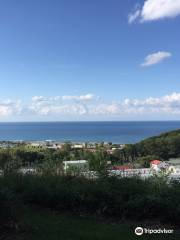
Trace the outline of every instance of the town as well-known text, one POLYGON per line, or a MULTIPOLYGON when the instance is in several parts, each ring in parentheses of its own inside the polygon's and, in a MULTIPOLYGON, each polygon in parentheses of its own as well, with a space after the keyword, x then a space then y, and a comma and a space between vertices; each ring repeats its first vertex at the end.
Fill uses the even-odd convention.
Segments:
MULTIPOLYGON (((143 179, 150 177, 164 174, 170 180, 175 180, 180 181, 180 158, 171 158, 167 161, 163 161, 158 159, 150 159, 149 163, 149 167, 144 167, 136 162, 128 162, 121 164, 122 163, 121 159, 113 158, 118 154, 125 148, 126 148, 126 144, 114 144, 110 142, 108 143, 104 142, 96 143, 89 142, 85 143, 62 142, 50 140, 43 141, 0 141, 0 150, 17 149, 22 151, 31 152, 46 152, 46 149, 50 154, 55 153, 59 153, 65 150, 67 155, 61 159, 61 153, 59 156, 59 162, 61 163, 56 165, 56 170, 54 170, 54 166, 52 166, 54 173, 62 175, 63 174, 79 175, 89 179, 93 179, 98 178, 99 166, 92 168, 92 161, 88 158, 99 153, 103 153, 104 162, 102 158, 100 161, 103 161, 104 165, 104 171, 105 169, 108 176, 125 177, 139 177, 143 179), (74 156, 78 153, 84 153, 81 155, 87 155, 87 158, 78 158, 74 156), (72 156, 69 159, 67 151, 71 153, 72 156)), ((17 173, 22 174, 40 174, 44 169, 37 163, 36 159, 32 159, 31 161, 21 165, 16 166, 17 173)), ((3 169, 1 164, 0 175, 4 175, 5 168, 3 169)), ((2 162, 2 157, 0 154, 0 158, 2 162)))

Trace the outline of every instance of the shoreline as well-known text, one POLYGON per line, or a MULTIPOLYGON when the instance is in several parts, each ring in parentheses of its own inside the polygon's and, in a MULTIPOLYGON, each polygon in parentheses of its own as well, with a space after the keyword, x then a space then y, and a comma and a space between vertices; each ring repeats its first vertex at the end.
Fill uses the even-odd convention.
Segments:
POLYGON ((111 152, 118 149, 119 150, 123 149, 126 145, 126 144, 119 143, 105 142, 80 142, 64 141, 48 140, 44 140, 36 141, 38 140, 33 141, 19 140, 15 140, 1 141, 0 139, 0 148, 10 148, 22 146, 26 146, 30 148, 46 148, 58 150, 56 149, 62 149, 64 145, 68 144, 69 145, 71 149, 84 150, 96 150, 97 147, 102 147, 107 150, 111 152))

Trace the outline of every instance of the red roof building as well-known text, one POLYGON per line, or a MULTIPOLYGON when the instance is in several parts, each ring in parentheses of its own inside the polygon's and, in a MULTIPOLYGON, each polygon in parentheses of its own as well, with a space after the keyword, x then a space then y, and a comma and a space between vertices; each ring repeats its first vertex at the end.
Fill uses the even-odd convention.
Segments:
POLYGON ((111 169, 115 170, 119 170, 123 171, 126 170, 131 169, 131 167, 127 165, 122 165, 124 166, 113 166, 113 168, 111 169))
POLYGON ((152 165, 152 164, 157 165, 158 165, 162 162, 159 160, 153 160, 149 163, 152 165))

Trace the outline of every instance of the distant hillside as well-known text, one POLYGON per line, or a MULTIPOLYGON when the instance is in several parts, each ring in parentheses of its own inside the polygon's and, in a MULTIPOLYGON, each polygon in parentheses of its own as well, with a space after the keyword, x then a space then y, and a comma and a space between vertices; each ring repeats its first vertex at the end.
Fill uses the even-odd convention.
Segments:
POLYGON ((146 139, 140 142, 143 142, 150 139, 165 138, 169 137, 180 136, 180 129, 176 129, 178 130, 175 130, 168 132, 163 133, 157 136, 154 136, 146 139))
POLYGON ((166 161, 170 159, 171 158, 175 158, 180 157, 180 129, 173 131, 164 133, 160 135, 148 138, 138 143, 134 144, 127 144, 124 149, 122 149, 119 156, 122 164, 127 163, 138 163, 145 167, 149 167, 149 164, 151 160, 155 159, 166 160, 166 161))
POLYGON ((180 129, 177 130, 169 132, 167 132, 157 136, 151 137, 140 142, 134 145, 138 154, 142 156, 153 155, 157 156, 162 159, 167 160, 172 157, 180 157, 180 129))

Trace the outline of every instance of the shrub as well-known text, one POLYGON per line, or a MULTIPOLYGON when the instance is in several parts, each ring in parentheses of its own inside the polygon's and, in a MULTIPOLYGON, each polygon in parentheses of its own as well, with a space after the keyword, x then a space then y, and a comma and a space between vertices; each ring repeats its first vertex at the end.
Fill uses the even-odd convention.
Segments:
POLYGON ((16 175, 6 176, 0 179, 1 192, 0 195, 1 201, 7 202, 1 197, 4 196, 12 205, 11 199, 14 199, 14 196, 19 198, 26 204, 33 204, 61 211, 61 210, 70 211, 78 214, 82 213, 99 215, 101 216, 122 219, 140 220, 142 219, 146 220, 158 219, 161 221, 178 224, 180 221, 180 184, 178 183, 167 184, 163 181, 161 181, 157 184, 158 179, 152 179, 142 180, 138 178, 123 178, 119 179, 114 177, 101 178, 94 180, 90 180, 80 177, 65 176, 43 175, 39 176, 35 175, 27 175, 25 176, 16 175), (8 191, 4 190, 1 189, 8 189, 8 191))

